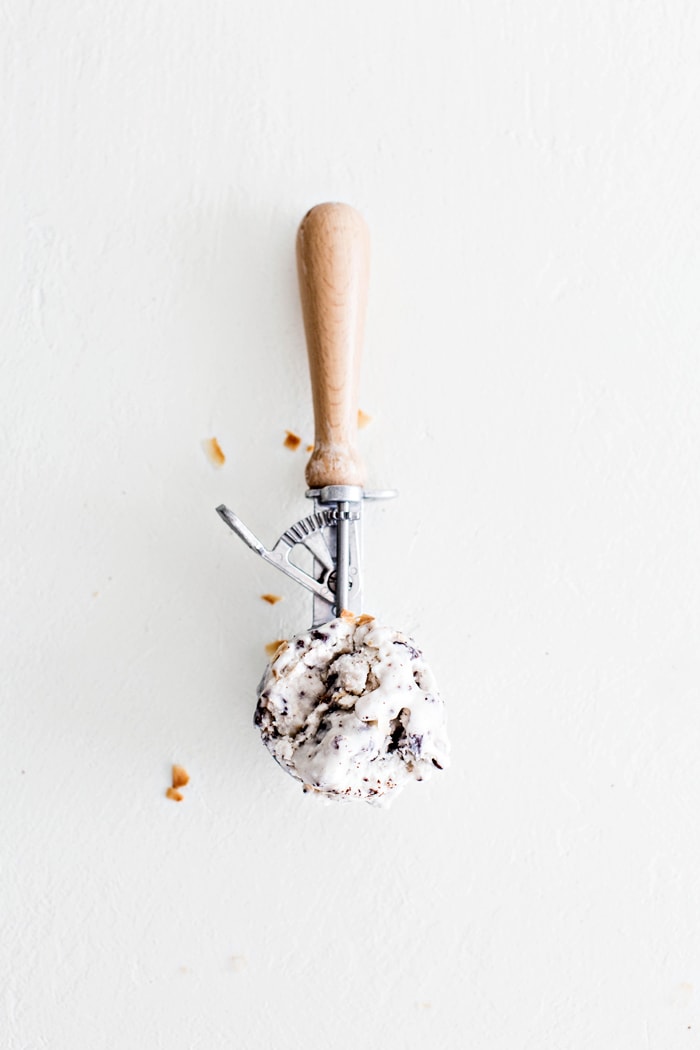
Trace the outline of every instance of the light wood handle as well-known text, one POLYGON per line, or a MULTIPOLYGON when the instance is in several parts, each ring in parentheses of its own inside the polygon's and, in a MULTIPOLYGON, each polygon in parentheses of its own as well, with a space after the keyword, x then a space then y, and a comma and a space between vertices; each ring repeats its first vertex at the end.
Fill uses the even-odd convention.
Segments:
POLYGON ((312 489, 330 485, 364 485, 364 468, 357 448, 358 394, 369 269, 369 232, 363 217, 349 205, 338 203, 323 203, 312 208, 301 222, 297 237, 297 259, 302 309, 306 336, 314 408, 315 438, 314 449, 306 468, 306 482, 312 489))

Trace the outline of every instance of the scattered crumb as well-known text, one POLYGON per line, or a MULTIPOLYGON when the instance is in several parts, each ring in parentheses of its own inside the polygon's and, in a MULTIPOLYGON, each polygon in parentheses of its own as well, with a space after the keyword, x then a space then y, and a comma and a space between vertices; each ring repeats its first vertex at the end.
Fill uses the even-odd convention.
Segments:
POLYGON ((172 770, 172 788, 175 789, 186 786, 189 782, 190 778, 186 770, 181 765, 173 765, 172 770))
POLYGON ((284 447, 294 451, 298 449, 302 440, 299 436, 288 430, 286 432, 286 437, 284 441, 284 447))
POLYGON ((244 955, 235 955, 231 957, 231 967, 233 971, 239 973, 244 971, 247 967, 247 961, 244 955))
POLYGON ((357 618, 356 622, 358 626, 364 625, 364 624, 372 622, 375 618, 368 614, 362 614, 357 618))
POLYGON ((95 598, 99 595, 99 591, 96 591, 92 592, 92 597, 95 598))
POLYGON ((432 1003, 428 1001, 424 1001, 419 1004, 420 1008, 425 1009, 431 1009, 432 1007, 432 1003))
POLYGON ((286 645, 286 639, 279 639, 269 643, 265 646, 265 650, 270 659, 276 654, 278 650, 281 646, 286 645))
POLYGON ((371 416, 365 413, 360 409, 358 411, 358 428, 362 428, 367 426, 372 420, 371 416))
POLYGON ((314 451, 314 445, 309 443, 306 447, 306 452, 310 453, 314 451))
POLYGON ((203 440, 202 445, 207 456, 212 464, 217 467, 222 466, 225 462, 226 457, 221 448, 216 437, 203 440))
POLYGON ((171 799, 177 802, 182 801, 184 797, 182 793, 178 790, 173 787, 169 787, 165 793, 167 798, 171 799))
POLYGON ((277 595, 273 594, 264 594, 260 596, 262 600, 272 605, 273 605, 282 600, 282 596, 277 595))

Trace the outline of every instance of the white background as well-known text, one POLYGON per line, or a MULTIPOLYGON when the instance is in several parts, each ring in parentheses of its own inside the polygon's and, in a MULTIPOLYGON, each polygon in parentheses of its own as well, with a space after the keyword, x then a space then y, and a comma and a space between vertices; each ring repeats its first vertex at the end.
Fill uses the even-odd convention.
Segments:
POLYGON ((679 1050, 700 1041, 699 619, 700 13, 692 0, 378 3, 152 0, 148 3, 10 0, 2 5, 0 208, 3 636, 1 727, 0 1044, 4 1050, 179 1050, 473 1047, 479 1050, 679 1050), (308 207, 325 200, 345 200, 365 214, 373 241, 361 407, 373 420, 359 435, 371 487, 398 487, 399 501, 366 509, 367 609, 415 636, 432 665, 449 709, 453 767, 426 784, 409 786, 388 811, 318 804, 277 768, 252 727, 255 687, 265 665, 264 644, 308 625, 311 600, 230 536, 213 509, 225 500, 269 543, 311 506, 303 497, 305 454, 283 448, 285 429, 314 438, 294 257, 295 230, 308 207), (165 799, 172 761, 192 774, 182 804, 165 799), (201 441, 215 434, 228 459, 218 471, 205 457, 201 441), (259 600, 265 590, 285 596, 274 608, 259 600))

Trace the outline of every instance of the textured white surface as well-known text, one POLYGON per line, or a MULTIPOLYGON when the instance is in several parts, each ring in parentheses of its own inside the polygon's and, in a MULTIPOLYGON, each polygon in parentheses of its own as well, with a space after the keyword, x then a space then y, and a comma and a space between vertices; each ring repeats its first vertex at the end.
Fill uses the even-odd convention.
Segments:
POLYGON ((2 1050, 432 1047, 489 1050, 683 1050, 700 1036, 699 601, 700 424, 698 414, 700 311, 700 18, 692 1, 370 4, 162 0, 141 4, 6 0, 0 7, 0 219, 3 508, 2 835, 0 993, 2 1050), (400 501, 367 510, 366 568, 371 611, 415 636, 427 652, 449 708, 452 768, 389 809, 314 806, 272 763, 251 720, 267 642, 305 627, 311 604, 228 534, 213 509, 223 499, 269 542, 303 512, 303 455, 282 448, 285 427, 311 438, 311 412, 292 245, 305 209, 329 198, 355 204, 371 226, 373 255, 361 406, 374 420, 360 435, 372 486, 397 486, 400 501), (181 804, 163 798, 173 760, 192 774, 181 804), (216 434, 228 459, 218 472, 205 458, 200 442, 216 434), (258 596, 272 589, 286 600, 269 607, 258 596))

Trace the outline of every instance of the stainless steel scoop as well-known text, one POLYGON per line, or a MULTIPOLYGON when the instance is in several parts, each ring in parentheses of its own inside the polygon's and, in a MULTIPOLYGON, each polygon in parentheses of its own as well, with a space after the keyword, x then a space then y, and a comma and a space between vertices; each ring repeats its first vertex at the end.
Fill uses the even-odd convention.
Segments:
POLYGON ((369 233, 363 218, 351 206, 330 202, 312 208, 302 220, 297 235, 297 261, 314 407, 315 439, 313 452, 306 468, 307 497, 313 499, 316 512, 290 525, 270 550, 224 505, 217 506, 217 513, 252 550, 313 593, 313 627, 349 611, 362 613, 361 530, 363 501, 394 497, 396 491, 364 491, 364 469, 357 449, 358 393, 369 267, 369 233), (298 563, 305 559, 311 563, 308 570, 298 563))

